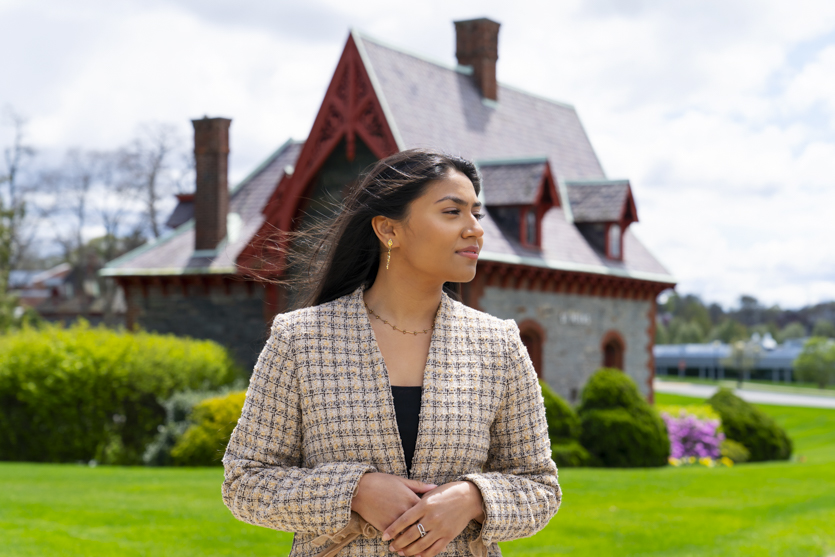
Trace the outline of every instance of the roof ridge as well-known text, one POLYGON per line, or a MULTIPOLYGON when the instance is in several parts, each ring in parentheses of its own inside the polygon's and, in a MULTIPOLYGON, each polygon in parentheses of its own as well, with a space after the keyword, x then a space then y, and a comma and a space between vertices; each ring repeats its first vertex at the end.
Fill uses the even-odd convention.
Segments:
POLYGON ((353 39, 359 55, 371 83, 373 89, 395 141, 398 150, 404 150, 405 146, 396 121, 386 99, 382 88, 377 77, 375 69, 368 56, 363 43, 364 35, 356 29, 350 28, 350 35, 353 39))
POLYGON ((490 159, 478 159, 473 162, 478 166, 522 165, 527 164, 548 163, 548 157, 543 155, 544 156, 513 157, 490 159))
POLYGON ((252 171, 232 188, 229 193, 231 197, 239 191, 243 185, 253 179, 279 156, 283 153, 286 148, 292 145, 299 144, 303 144, 306 140, 295 140, 291 137, 290 137, 252 171))
MULTIPOLYGON (((430 56, 415 52, 405 48, 394 45, 386 41, 375 38, 357 29, 352 27, 349 32, 356 37, 377 44, 377 45, 412 57, 437 66, 450 71, 465 75, 473 75, 473 70, 472 66, 465 66, 458 64, 452 65, 441 61, 430 56)), ((505 89, 576 111, 576 108, 571 104, 546 97, 546 96, 528 91, 501 81, 497 80, 497 84, 500 88, 505 89)))
POLYGON ((566 185, 573 186, 613 185, 622 184, 631 185, 629 179, 587 179, 583 180, 565 180, 566 185))

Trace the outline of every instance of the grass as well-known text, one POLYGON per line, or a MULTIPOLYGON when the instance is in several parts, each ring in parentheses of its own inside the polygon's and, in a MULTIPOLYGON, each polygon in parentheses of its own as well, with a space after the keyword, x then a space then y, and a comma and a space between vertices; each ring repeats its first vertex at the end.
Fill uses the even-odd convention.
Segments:
MULTIPOLYGON (((770 406, 760 406, 786 428, 795 442, 795 456, 791 462, 748 464, 731 468, 589 469, 560 469, 564 498, 560 513, 535 537, 500 544, 505 555, 659 556, 811 556, 835 555, 835 410, 770 406)), ((293 535, 239 523, 222 505, 219 491, 222 474, 221 469, 157 469, 0 463, 0 555, 133 556, 288 555, 293 535)), ((691 404, 699 400, 674 395, 656 394, 659 404, 691 404)))
POLYGON ((61 555, 66 556, 239 556, 288 555, 293 536, 245 524, 235 520, 223 505, 220 496, 222 469, 167 469, 65 465, 20 464, 3 463, 0 467, 0 555, 29 556, 61 555))

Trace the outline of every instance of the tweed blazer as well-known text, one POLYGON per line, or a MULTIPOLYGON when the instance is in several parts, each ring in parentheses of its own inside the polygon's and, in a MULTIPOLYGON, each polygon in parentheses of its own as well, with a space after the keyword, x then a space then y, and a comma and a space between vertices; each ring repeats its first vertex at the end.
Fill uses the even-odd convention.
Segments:
MULTIPOLYGON (((295 533, 290 557, 311 557, 323 551, 323 540, 338 539, 340 532, 356 525, 357 514, 350 509, 361 476, 367 472, 383 472, 439 485, 468 479, 480 489, 485 517, 483 525, 474 520, 447 547, 442 556, 501 555, 497 542, 530 536, 545 527, 559 509, 562 495, 551 454, 541 388, 515 322, 494 317, 461 304, 444 294, 437 314, 424 373, 418 433, 411 471, 407 469, 399 436, 388 374, 363 302, 361 287, 352 293, 325 304, 278 315, 253 371, 242 412, 224 455, 223 501, 236 518, 248 523, 295 533)), ((371 529, 349 543, 337 554, 348 556, 394 555, 378 531, 371 529)))

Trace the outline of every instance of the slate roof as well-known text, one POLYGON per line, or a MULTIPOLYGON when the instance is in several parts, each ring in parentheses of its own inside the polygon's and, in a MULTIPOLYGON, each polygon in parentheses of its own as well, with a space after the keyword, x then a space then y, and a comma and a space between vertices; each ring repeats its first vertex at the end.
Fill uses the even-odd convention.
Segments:
POLYGON ((567 190, 574 222, 605 222, 618 221, 621 217, 630 187, 629 182, 625 180, 618 181, 587 181, 583 182, 571 181, 566 182, 567 190))
POLYGON ((394 134, 401 148, 431 147, 476 160, 543 156, 547 157, 555 174, 572 179, 606 178, 576 111, 572 106, 539 97, 500 83, 498 87, 498 102, 484 101, 468 67, 451 67, 409 54, 354 31, 353 36, 363 58, 377 93, 394 122, 394 134))
POLYGON ((294 165, 304 143, 292 141, 286 142, 263 163, 230 192, 230 214, 227 225, 228 237, 218 247, 215 254, 202 254, 194 251, 194 223, 193 219, 153 241, 109 263, 101 273, 106 276, 127 275, 143 275, 205 273, 234 273, 236 259, 262 225, 264 218, 262 211, 288 166, 294 165))
POLYGON ((482 178, 486 206, 530 205, 534 202, 545 170, 546 159, 540 158, 529 161, 480 161, 476 163, 482 178))

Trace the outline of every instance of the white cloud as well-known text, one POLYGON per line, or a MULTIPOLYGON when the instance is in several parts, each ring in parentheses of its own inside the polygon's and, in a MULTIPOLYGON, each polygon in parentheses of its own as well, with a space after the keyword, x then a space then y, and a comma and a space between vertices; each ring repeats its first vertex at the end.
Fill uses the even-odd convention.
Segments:
POLYGON ((126 141, 140 121, 155 120, 179 123, 184 139, 191 135, 188 119, 206 114, 232 116, 232 178, 241 178, 289 136, 306 136, 352 24, 385 41, 450 63, 454 62, 453 20, 486 15, 501 22, 499 80, 541 95, 575 104, 608 175, 633 180, 641 221, 637 226, 640 237, 681 282, 680 289, 731 305, 741 293, 751 293, 767 302, 790 306, 835 298, 835 220, 830 217, 835 201, 832 166, 835 155, 835 3, 825 0, 762 3, 745 0, 686 0, 662 2, 612 0, 545 2, 464 1, 451 4, 437 0, 399 6, 380 0, 293 2, 159 0, 106 3, 81 0, 70 5, 52 0, 0 4, 7 32, 0 39, 0 66, 16 79, 0 84, 0 98, 32 116, 32 141, 43 147, 105 147, 126 141))

